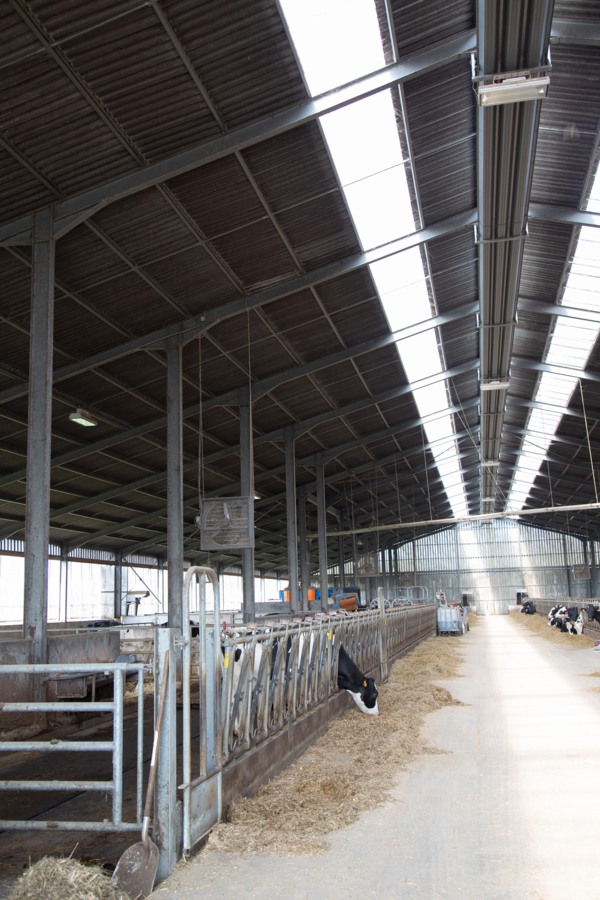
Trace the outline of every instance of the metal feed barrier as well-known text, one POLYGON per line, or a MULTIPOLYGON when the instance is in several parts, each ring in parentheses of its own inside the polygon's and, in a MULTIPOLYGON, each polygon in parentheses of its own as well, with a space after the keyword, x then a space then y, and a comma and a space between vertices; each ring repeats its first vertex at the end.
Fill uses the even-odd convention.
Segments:
MULTIPOLYGON (((251 767, 256 777, 266 777, 298 752, 299 739, 305 740, 310 714, 323 709, 337 694, 337 660, 341 643, 361 670, 382 682, 387 680, 389 663, 436 630, 436 607, 432 603, 396 609, 380 609, 354 613, 331 615, 322 614, 309 619, 276 618, 272 622, 220 628, 218 579, 214 570, 193 566, 186 574, 184 584, 183 621, 188 621, 191 587, 198 581, 199 638, 184 638, 183 695, 183 815, 183 852, 184 856, 221 819, 229 780, 235 767, 252 757, 251 767), (198 640, 198 693, 199 725, 197 738, 192 738, 191 716, 192 646, 198 640), (203 578, 209 579, 213 588, 212 624, 207 627, 203 578)), ((246 785, 238 776, 238 785, 228 793, 243 793, 246 785)), ((313 736, 324 721, 315 717, 313 736)))

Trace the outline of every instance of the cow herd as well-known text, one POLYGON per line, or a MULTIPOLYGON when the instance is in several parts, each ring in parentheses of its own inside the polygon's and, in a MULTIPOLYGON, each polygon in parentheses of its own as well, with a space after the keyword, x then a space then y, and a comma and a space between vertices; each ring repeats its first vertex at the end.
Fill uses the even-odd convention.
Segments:
MULTIPOLYGON (((575 606, 569 607, 560 603, 556 603, 550 610, 547 617, 547 624, 551 627, 555 627, 564 633, 575 634, 583 634, 584 622, 583 610, 575 606)), ((587 618, 589 623, 595 621, 600 623, 600 609, 593 604, 589 604, 586 609, 587 618)), ((536 614, 537 610, 534 601, 528 600, 523 602, 520 613, 532 615, 536 614)))

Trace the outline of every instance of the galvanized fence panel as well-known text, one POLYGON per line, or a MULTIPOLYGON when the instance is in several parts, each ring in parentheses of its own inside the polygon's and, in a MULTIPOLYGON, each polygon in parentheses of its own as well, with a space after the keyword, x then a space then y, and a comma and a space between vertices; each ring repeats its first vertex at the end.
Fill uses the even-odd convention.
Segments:
POLYGON ((142 820, 142 797, 144 665, 137 663, 85 663, 25 664, 0 665, 0 676, 88 678, 95 679, 100 676, 112 679, 113 700, 2 702, 2 712, 38 715, 47 712, 75 713, 112 712, 113 736, 110 741, 44 740, 36 741, 0 740, 0 752, 52 752, 87 753, 97 751, 110 753, 112 757, 112 778, 100 781, 91 779, 24 779, 0 780, 0 791, 57 792, 75 793, 93 791, 112 794, 112 809, 110 822, 104 815, 102 819, 78 821, 35 818, 35 820, 0 820, 0 829, 31 830, 93 831, 110 833, 138 831, 142 820), (132 822, 123 821, 123 748, 124 698, 125 682, 128 675, 137 675, 136 819, 132 822))

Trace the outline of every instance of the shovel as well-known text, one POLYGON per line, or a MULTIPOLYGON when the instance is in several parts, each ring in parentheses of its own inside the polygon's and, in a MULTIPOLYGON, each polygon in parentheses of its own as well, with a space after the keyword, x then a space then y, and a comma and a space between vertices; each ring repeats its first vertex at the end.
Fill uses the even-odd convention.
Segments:
POLYGON ((154 787, 156 776, 158 751, 169 670, 169 651, 166 651, 163 678, 158 715, 154 736, 150 769, 145 801, 141 836, 142 840, 128 848, 120 857, 112 877, 112 883, 125 892, 133 900, 149 897, 153 889, 159 861, 159 850, 148 834, 152 808, 154 787))

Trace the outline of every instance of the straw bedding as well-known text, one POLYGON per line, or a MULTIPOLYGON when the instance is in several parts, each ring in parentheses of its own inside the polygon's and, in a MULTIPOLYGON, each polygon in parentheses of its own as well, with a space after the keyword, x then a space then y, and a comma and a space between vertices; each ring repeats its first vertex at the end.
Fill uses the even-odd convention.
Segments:
POLYGON ((86 865, 71 857, 65 858, 45 857, 29 867, 18 880, 7 900, 83 900, 129 900, 128 895, 114 887, 109 876, 97 865, 86 865))
POLYGON ((218 825, 211 834, 208 848, 241 853, 277 852, 285 854, 316 853, 326 850, 326 835, 354 822, 362 811, 377 807, 388 798, 396 774, 417 755, 439 752, 425 743, 420 734, 425 714, 448 705, 459 705, 448 691, 434 681, 456 676, 460 660, 456 640, 431 637, 393 665, 388 682, 379 686, 379 717, 370 717, 352 708, 332 723, 328 729, 303 756, 267 784, 262 786, 254 797, 239 799, 229 810, 228 821, 218 825))

